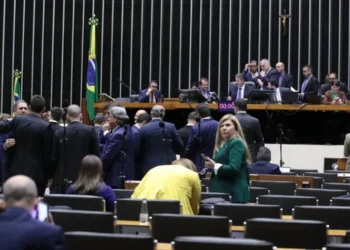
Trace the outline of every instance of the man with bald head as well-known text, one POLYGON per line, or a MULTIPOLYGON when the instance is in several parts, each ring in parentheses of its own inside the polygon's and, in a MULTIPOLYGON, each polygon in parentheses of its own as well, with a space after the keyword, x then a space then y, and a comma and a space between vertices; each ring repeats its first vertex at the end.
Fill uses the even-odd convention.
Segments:
POLYGON ((3 192, 6 211, 0 215, 0 243, 1 249, 38 249, 47 250, 51 249, 56 250, 65 250, 64 233, 61 227, 52 225, 46 222, 41 222, 32 218, 32 213, 39 200, 35 182, 31 179, 22 175, 18 175, 10 178, 5 182, 3 192))
POLYGON ((277 71, 280 75, 278 80, 279 86, 280 87, 284 88, 288 88, 290 89, 293 85, 293 76, 285 72, 285 67, 284 63, 280 62, 279 61, 276 65, 276 69, 277 71))
POLYGON ((53 147, 53 159, 57 167, 56 174, 53 181, 53 192, 60 193, 65 191, 65 185, 76 180, 80 165, 81 160, 87 155, 92 154, 98 156, 100 155, 99 147, 96 133, 94 127, 87 125, 81 123, 81 108, 77 105, 72 104, 67 108, 67 118, 69 125, 62 129, 55 132, 53 147))

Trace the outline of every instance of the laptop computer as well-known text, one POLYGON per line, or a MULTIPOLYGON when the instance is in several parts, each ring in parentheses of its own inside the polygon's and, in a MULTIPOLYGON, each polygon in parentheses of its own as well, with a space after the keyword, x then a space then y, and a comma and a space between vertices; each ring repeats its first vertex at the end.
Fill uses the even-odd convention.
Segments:
POLYGON ((281 93, 281 95, 282 103, 285 104, 298 104, 298 94, 297 92, 287 91, 283 91, 279 93, 281 93))

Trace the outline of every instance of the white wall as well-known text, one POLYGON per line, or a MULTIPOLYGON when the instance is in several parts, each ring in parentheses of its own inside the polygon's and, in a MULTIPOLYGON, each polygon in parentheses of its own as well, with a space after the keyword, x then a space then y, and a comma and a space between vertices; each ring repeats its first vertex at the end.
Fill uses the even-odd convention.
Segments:
MULTIPOLYGON (((282 150, 283 161, 285 162, 284 166, 285 166, 297 169, 318 169, 319 172, 323 172, 324 166, 324 158, 339 158, 343 157, 343 146, 341 145, 334 146, 320 145, 287 145, 283 145, 282 150)), ((272 158, 271 162, 274 163, 279 164, 280 158, 280 144, 266 144, 265 146, 269 148, 272 154, 272 158)))

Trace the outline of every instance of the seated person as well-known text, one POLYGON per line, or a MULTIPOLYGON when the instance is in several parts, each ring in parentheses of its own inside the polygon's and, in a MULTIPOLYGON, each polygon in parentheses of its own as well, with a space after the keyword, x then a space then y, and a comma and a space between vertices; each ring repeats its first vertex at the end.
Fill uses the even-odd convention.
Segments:
POLYGON ((132 198, 140 199, 144 198, 151 199, 163 199, 178 200, 182 205, 182 213, 185 215, 191 215, 198 214, 201 197, 201 186, 198 174, 196 171, 196 166, 188 159, 183 158, 172 162, 172 165, 164 165, 152 168, 144 177, 133 193, 132 198))
MULTIPOLYGON (((328 74, 325 79, 325 83, 321 85, 319 93, 320 95, 324 95, 328 90, 331 90, 331 86, 332 86, 334 82, 338 81, 337 78, 337 74, 333 72, 333 73, 328 74)), ((338 89, 346 94, 348 93, 347 85, 346 87, 345 83, 340 82, 340 86, 341 87, 338 89)))
POLYGON ((158 85, 157 81, 153 80, 151 80, 149 84, 149 85, 148 89, 144 89, 140 91, 139 96, 138 102, 147 103, 154 103, 161 102, 160 100, 162 97, 161 91, 157 90, 158 85))
POLYGON ((231 84, 230 87, 229 91, 229 95, 227 99, 228 101, 232 101, 233 102, 237 99, 245 98, 247 99, 252 91, 254 87, 250 85, 246 85, 245 83, 243 74, 239 74, 236 74, 235 79, 236 84, 231 84))
POLYGON ((67 190, 66 194, 88 195, 92 195, 99 196, 105 199, 106 203, 106 211, 114 212, 114 204, 116 200, 115 194, 112 188, 104 183, 103 178, 103 171, 101 159, 94 155, 88 155, 83 158, 79 172, 78 177, 74 184, 71 185, 67 190))
POLYGON ((343 91, 339 91, 340 85, 341 84, 337 81, 335 82, 334 82, 331 88, 331 90, 326 91, 324 95, 324 100, 323 100, 325 104, 332 104, 337 105, 342 104, 346 104, 346 96, 344 92, 343 91))
POLYGON ((199 82, 198 81, 198 86, 195 86, 198 88, 193 88, 192 86, 192 89, 196 89, 205 99, 209 100, 211 98, 211 94, 208 88, 208 79, 204 78, 201 78, 199 82))
POLYGON ((281 92, 285 91, 289 91, 289 88, 284 87, 280 87, 277 79, 270 79, 268 83, 267 88, 270 90, 275 90, 275 92, 271 93, 270 97, 270 101, 274 103, 281 103, 282 101, 281 92))
POLYGON ((279 165, 270 163, 271 159, 271 152, 268 148, 264 147, 260 147, 257 157, 257 162, 255 163, 251 163, 248 167, 250 175, 251 174, 265 174, 276 175, 280 175, 281 173, 279 165))

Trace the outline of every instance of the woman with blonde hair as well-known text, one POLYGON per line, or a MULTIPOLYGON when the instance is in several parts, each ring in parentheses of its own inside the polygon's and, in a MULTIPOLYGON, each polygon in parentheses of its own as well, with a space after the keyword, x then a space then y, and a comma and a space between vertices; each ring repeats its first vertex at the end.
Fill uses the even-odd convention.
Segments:
POLYGON ((240 123, 235 116, 228 114, 221 118, 216 135, 214 155, 214 159, 206 158, 206 166, 214 170, 211 176, 210 185, 210 191, 213 192, 229 193, 231 195, 233 203, 245 203, 250 200, 249 179, 248 164, 251 161, 249 152, 240 123))
POLYGON ((185 215, 191 215, 198 214, 201 192, 201 186, 198 174, 195 166, 192 161, 182 158, 172 162, 172 165, 163 165, 155 167, 149 170, 135 190, 131 198, 144 199, 142 198, 153 199, 161 199, 178 200, 182 205, 182 213, 185 215))

